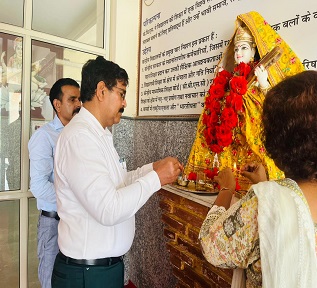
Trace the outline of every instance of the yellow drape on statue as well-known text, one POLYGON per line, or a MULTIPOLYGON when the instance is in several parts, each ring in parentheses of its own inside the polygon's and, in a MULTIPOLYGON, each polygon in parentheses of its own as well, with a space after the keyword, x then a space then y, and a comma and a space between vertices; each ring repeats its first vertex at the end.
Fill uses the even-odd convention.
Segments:
MULTIPOLYGON (((247 91, 243 96, 243 107, 244 112, 239 115, 240 128, 238 133, 234 137, 240 141, 234 141, 220 153, 218 153, 219 169, 222 169, 226 167, 237 168, 236 176, 242 189, 246 190, 250 185, 249 181, 237 172, 246 163, 252 161, 261 162, 264 166, 270 179, 279 179, 284 178, 284 173, 276 167, 273 160, 268 157, 261 138, 262 122, 261 124, 262 105, 266 95, 261 91, 256 82, 250 84, 247 91)), ((304 70, 304 68, 300 60, 289 46, 263 18, 258 12, 251 12, 237 16, 236 27, 234 34, 217 67, 222 67, 228 71, 232 72, 234 68, 234 38, 236 30, 240 25, 244 25, 248 27, 254 39, 260 58, 264 56, 275 47, 278 46, 283 49, 283 53, 277 62, 268 68, 268 80, 271 86, 275 85, 287 76, 296 74, 304 70)), ((203 114, 205 113, 205 107, 198 121, 196 136, 187 163, 185 167, 184 174, 188 176, 190 172, 198 172, 207 169, 212 169, 215 155, 208 147, 204 134, 203 114)))

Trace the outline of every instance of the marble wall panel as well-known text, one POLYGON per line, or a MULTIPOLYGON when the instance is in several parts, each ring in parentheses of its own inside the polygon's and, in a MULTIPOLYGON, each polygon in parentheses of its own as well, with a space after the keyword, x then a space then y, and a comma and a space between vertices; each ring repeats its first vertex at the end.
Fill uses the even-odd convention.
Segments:
MULTIPOLYGON (((195 136, 197 121, 173 121, 122 119, 121 122, 113 127, 114 144, 120 156, 127 159, 127 166, 128 170, 134 169, 147 163, 156 161, 167 156, 175 156, 185 165, 195 136)), ((155 193, 149 200, 136 214, 136 232, 134 242, 125 260, 126 268, 126 279, 131 279, 134 284, 139 288, 170 288, 176 286, 176 280, 172 273, 172 268, 170 264, 169 257, 166 247, 166 240, 163 235, 163 225, 161 221, 161 211, 159 207, 159 197, 155 193)))

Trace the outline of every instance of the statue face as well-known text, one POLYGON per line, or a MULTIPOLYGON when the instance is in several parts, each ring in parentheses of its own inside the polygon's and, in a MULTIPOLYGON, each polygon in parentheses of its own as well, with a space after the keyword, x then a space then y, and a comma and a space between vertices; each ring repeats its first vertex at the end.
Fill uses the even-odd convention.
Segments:
POLYGON ((249 63, 252 57, 253 60, 255 53, 255 48, 252 48, 248 42, 237 42, 234 48, 234 58, 236 63, 239 64, 242 62, 247 63, 249 63))

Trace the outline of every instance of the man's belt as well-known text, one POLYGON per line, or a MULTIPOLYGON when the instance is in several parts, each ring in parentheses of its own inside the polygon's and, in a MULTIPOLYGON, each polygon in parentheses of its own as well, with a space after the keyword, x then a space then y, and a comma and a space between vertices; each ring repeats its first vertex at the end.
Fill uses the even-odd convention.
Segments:
POLYGON ((44 217, 55 218, 56 220, 60 220, 60 218, 57 213, 58 212, 52 211, 48 212, 48 211, 41 210, 41 215, 46 216, 44 217))
POLYGON ((64 260, 66 264, 86 265, 89 266, 110 266, 122 261, 123 261, 123 256, 117 257, 113 257, 94 259, 76 259, 69 257, 66 256, 60 252, 59 252, 58 256, 59 254, 60 259, 64 260))

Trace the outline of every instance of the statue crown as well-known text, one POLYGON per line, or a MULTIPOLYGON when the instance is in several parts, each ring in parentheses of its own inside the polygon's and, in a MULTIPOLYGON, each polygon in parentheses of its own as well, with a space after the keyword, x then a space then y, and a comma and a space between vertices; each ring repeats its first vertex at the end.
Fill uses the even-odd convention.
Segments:
POLYGON ((239 26, 237 29, 234 39, 234 45, 235 45, 239 42, 246 42, 250 43, 251 46, 254 47, 256 46, 253 38, 249 29, 246 27, 239 26))

